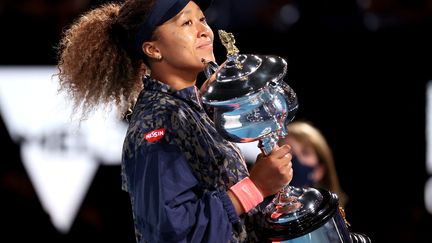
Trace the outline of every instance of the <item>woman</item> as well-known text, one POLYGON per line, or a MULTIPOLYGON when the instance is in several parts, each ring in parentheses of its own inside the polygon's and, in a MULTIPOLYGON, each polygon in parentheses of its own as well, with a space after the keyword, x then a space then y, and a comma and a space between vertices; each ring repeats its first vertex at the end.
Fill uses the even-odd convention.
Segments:
POLYGON ((203 60, 214 61, 213 48, 213 33, 207 24, 202 11, 209 5, 208 1, 170 0, 145 1, 132 0, 121 4, 107 4, 93 10, 81 17, 65 34, 60 46, 59 74, 61 89, 71 94, 76 106, 84 107, 85 115, 98 105, 114 102, 123 113, 133 104, 133 110, 124 144, 122 164, 123 188, 129 192, 135 226, 137 242, 259 242, 253 220, 258 213, 257 207, 265 197, 275 194, 292 179, 290 146, 276 147, 269 156, 259 156, 253 169, 249 172, 236 145, 225 140, 217 133, 211 120, 203 109, 196 86, 197 75, 204 70, 203 60))
POLYGON ((325 138, 319 130, 308 122, 304 121, 294 121, 288 125, 288 135, 283 139, 279 141, 279 145, 288 144, 292 147, 294 175, 290 184, 294 186, 312 186, 329 190, 337 194, 339 198, 339 204, 344 207, 347 201, 347 197, 340 186, 333 158, 332 152, 325 138))

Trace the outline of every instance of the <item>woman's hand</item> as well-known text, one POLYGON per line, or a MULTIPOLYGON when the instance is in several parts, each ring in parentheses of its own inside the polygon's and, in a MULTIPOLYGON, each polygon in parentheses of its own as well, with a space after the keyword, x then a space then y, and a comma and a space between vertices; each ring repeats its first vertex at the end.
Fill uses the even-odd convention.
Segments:
POLYGON ((292 164, 291 162, 292 156, 290 152, 292 148, 288 145, 283 145, 282 147, 274 148, 268 157, 263 155, 264 154, 259 154, 255 163, 252 168, 250 172, 250 178, 256 186, 260 191, 264 197, 275 194, 289 183, 292 179, 293 175, 292 164))

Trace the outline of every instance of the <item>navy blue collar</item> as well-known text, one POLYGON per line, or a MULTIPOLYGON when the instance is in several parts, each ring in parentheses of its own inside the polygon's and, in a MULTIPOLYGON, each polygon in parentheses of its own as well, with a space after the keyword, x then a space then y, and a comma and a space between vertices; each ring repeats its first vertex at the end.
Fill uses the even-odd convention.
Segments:
POLYGON ((204 110, 201 102, 200 93, 198 89, 195 85, 180 90, 176 90, 172 88, 168 85, 152 78, 146 75, 143 81, 144 83, 144 90, 147 91, 152 90, 169 94, 173 96, 181 99, 194 106, 200 110, 204 110))

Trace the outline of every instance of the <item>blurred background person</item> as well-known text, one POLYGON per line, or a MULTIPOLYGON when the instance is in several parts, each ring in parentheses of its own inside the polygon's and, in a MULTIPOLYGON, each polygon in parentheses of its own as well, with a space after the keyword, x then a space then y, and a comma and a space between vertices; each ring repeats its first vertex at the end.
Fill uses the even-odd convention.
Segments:
POLYGON ((288 135, 282 139, 279 140, 279 145, 289 144, 292 148, 293 156, 292 164, 293 168, 293 178, 290 185, 297 187, 309 186, 317 188, 322 188, 338 194, 340 205, 344 207, 347 202, 347 196, 342 189, 339 182, 333 156, 332 151, 325 138, 318 128, 314 126, 308 121, 292 121, 288 126, 288 135))

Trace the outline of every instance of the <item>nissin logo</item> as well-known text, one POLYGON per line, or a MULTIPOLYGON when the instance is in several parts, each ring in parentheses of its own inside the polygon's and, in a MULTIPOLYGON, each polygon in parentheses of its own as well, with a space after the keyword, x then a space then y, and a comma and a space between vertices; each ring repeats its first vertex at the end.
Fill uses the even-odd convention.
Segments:
POLYGON ((145 134, 144 137, 147 141, 151 142, 155 142, 161 139, 165 134, 165 129, 163 128, 159 128, 161 129, 154 130, 145 134))

